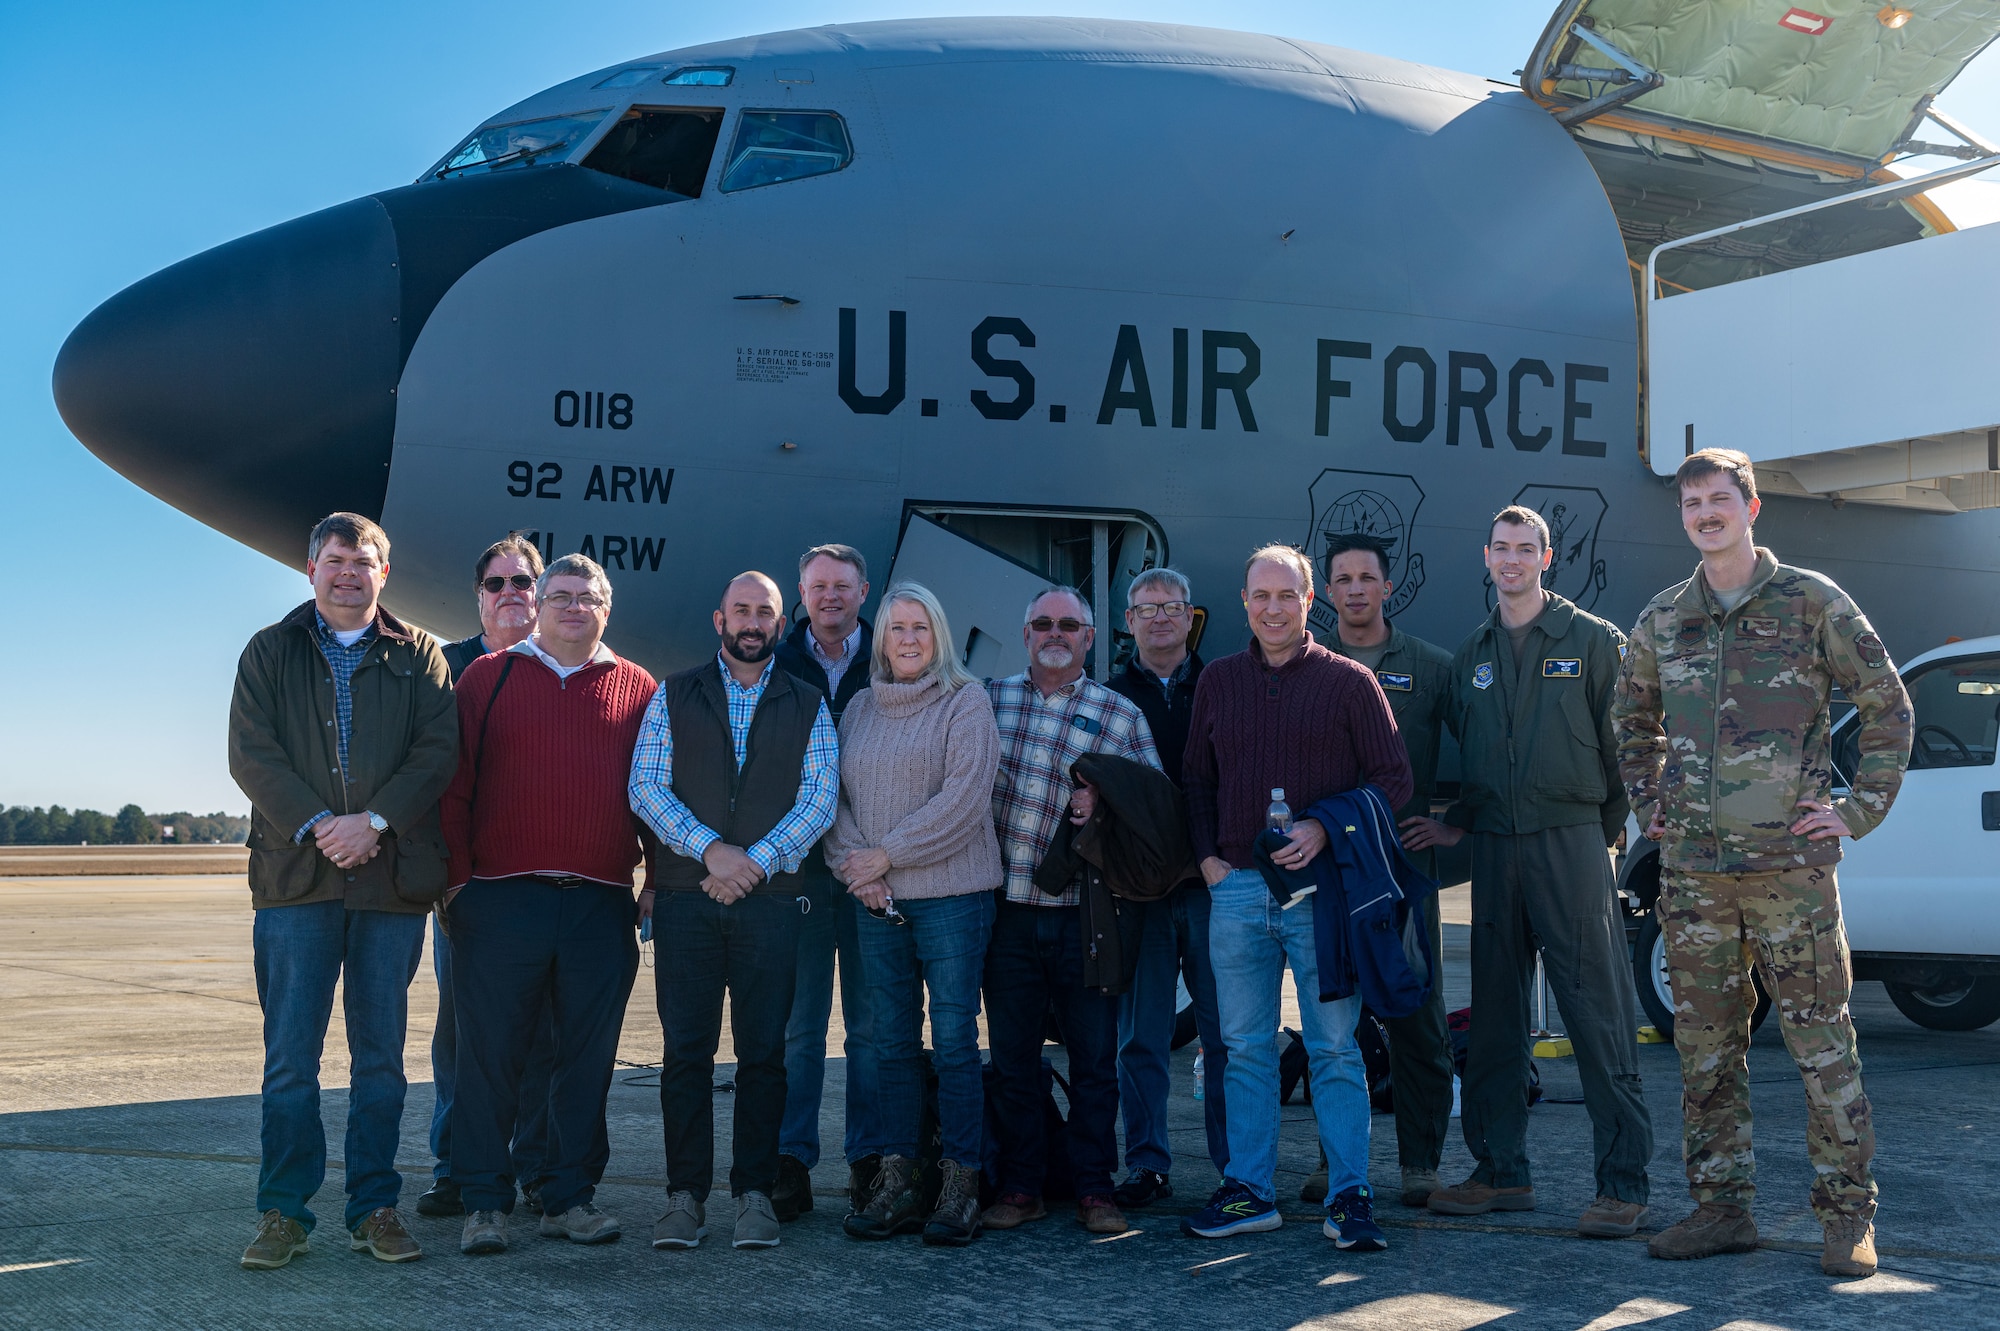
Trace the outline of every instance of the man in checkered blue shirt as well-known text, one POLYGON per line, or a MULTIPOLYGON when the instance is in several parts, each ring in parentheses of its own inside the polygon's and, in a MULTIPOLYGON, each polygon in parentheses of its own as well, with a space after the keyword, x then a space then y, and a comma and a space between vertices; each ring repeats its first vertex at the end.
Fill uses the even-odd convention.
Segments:
POLYGON ((1090 813, 1091 791, 1071 787, 1070 766, 1085 753, 1102 752, 1160 766, 1149 728, 1136 704, 1084 675, 1083 663, 1095 637, 1091 607, 1071 589, 1053 589, 1038 596, 1025 613, 1024 638, 1031 662, 1027 673, 988 683, 1002 742, 992 807, 1007 875, 983 974, 996 1085, 1001 1197, 981 1216, 985 1228, 1007 1229, 1047 1215, 1041 1195, 1046 1166, 1041 1071, 1045 1016, 1052 1004, 1070 1059, 1069 1153, 1076 1169, 1079 1220, 1095 1233, 1122 1233, 1128 1226, 1111 1198, 1116 1162, 1118 997, 1083 985, 1084 950, 1077 883, 1055 896, 1043 893, 1032 880, 1065 817, 1090 813))

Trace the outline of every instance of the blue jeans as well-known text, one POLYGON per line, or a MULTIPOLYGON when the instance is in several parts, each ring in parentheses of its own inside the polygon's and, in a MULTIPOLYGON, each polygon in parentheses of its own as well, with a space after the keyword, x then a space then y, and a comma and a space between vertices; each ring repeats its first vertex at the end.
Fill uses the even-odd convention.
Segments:
POLYGON ((805 894, 813 908, 800 920, 797 970, 793 1002, 785 1035, 787 1092, 779 1149, 813 1169, 821 1158, 820 1123, 826 1054, 837 955, 845 1036, 844 1050, 846 1079, 844 1153, 850 1164, 870 1152, 861 1143, 880 1139, 884 1131, 878 1119, 876 1044, 869 1031, 870 1009, 857 948, 857 918, 866 912, 831 875, 816 874, 808 861, 805 894))
POLYGON ((1210 892, 1204 885, 1183 886, 1166 899, 1145 904, 1141 947, 1131 986, 1121 1000, 1119 1016, 1119 1085, 1126 1140, 1125 1164, 1129 1170, 1146 1169, 1165 1174, 1171 1171, 1167 1104, 1170 1091, 1169 1063, 1176 1021, 1177 980, 1185 974, 1204 1060, 1205 1093, 1203 1103, 1208 1154, 1219 1174, 1227 1174, 1226 1096, 1221 1091, 1228 1060, 1217 1011, 1215 978, 1210 960, 1210 892))
MULTIPOLYGON (((453 1177, 451 1111, 456 1096, 458 1049, 456 1006, 453 995, 454 951, 450 937, 439 926, 434 913, 431 933, 434 967, 439 996, 439 1008, 431 1052, 434 1086, 434 1105, 430 1130, 430 1147, 436 1163, 432 1174, 436 1180, 453 1177)), ((521 1108, 510 1152, 515 1175, 523 1186, 538 1186, 548 1154, 549 1127, 547 1101, 555 1053, 555 1029, 552 1009, 544 1004, 520 1083, 521 1108)))
POLYGON ((311 1230, 317 1219, 307 1204, 325 1180, 326 1144, 320 1109, 319 1071, 337 982, 341 980, 351 1068, 345 1147, 347 1201, 343 1223, 351 1230, 376 1208, 398 1204, 402 1179, 395 1166, 406 1086, 403 1062, 408 990, 421 958, 424 915, 348 909, 340 901, 257 909, 253 926, 254 969, 264 1020, 265 1065, 261 1106, 261 1159, 257 1203, 259 1213, 275 1209, 311 1230))
POLYGON ((1084 986, 1080 908, 1018 904, 1002 900, 998 905, 984 971, 990 1049, 994 1067, 999 1190, 1041 1196, 1047 1163, 1041 1059, 1047 1020, 1052 1009, 1067 1052, 1070 1088, 1067 1138, 1078 1196, 1110 1196, 1116 1157, 1117 1103, 1116 1061, 1118 998, 1084 986))
POLYGON ((928 988, 943 1158, 976 1168, 980 1161, 983 1138, 983 1085, 977 1021, 980 1009, 980 985, 995 911, 993 893, 984 891, 967 895, 898 901, 898 910, 909 923, 899 926, 864 914, 858 922, 858 943, 870 1007, 879 1085, 881 1140, 863 1138, 862 1151, 916 1158, 923 1093, 923 996, 928 988))
POLYGON ((1214 967, 1220 1024, 1230 1055, 1223 1083, 1228 1098, 1229 1176, 1263 1199, 1273 1202, 1279 1120, 1277 1038, 1280 1028, 1282 974, 1288 962, 1297 988, 1314 1112, 1329 1171, 1328 1204, 1344 1191, 1367 1183, 1370 1120, 1364 1064, 1354 1037, 1361 1004, 1358 994, 1326 1004, 1319 1001, 1312 913, 1318 903, 1311 897, 1287 910, 1279 907, 1258 870, 1235 870, 1211 890, 1210 953, 1214 967))

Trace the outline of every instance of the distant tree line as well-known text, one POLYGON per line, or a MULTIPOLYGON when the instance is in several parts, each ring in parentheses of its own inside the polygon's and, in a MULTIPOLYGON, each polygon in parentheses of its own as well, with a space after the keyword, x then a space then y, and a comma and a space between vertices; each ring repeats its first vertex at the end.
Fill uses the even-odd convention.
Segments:
POLYGON ((203 816, 182 812, 149 814, 136 804, 128 804, 112 816, 90 808, 70 811, 56 804, 46 808, 15 806, 0 808, 0 845, 34 845, 241 844, 248 838, 249 818, 217 812, 203 816))

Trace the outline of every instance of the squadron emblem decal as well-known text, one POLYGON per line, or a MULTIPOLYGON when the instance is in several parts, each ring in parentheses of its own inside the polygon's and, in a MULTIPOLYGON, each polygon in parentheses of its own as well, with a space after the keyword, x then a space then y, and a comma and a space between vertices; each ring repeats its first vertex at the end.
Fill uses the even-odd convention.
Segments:
POLYGON ((1476 667, 1472 677, 1472 681, 1475 688, 1483 690, 1488 688, 1492 685, 1494 677, 1493 667, 1491 663, 1482 663, 1476 667))
MULTIPOLYGON (((1425 497, 1423 489, 1411 475, 1332 469, 1325 469, 1309 488, 1311 522, 1304 548, 1314 564, 1317 578, 1326 575, 1326 548, 1331 538, 1356 532, 1379 538, 1388 551, 1392 592, 1383 610, 1390 619, 1406 610, 1421 590, 1425 579, 1423 556, 1413 548, 1416 515, 1425 497)), ((1309 614, 1309 624, 1321 637, 1337 631, 1331 600, 1322 597, 1309 614)))

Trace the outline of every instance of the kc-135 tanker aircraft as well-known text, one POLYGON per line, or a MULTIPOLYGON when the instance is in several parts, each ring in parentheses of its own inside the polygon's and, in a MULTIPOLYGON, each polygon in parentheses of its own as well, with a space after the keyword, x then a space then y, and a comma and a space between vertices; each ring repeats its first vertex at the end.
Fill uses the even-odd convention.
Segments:
MULTIPOLYGON (((55 367, 60 411, 86 447, 148 491, 274 558, 299 566, 311 522, 334 508, 379 516, 395 541, 389 605, 448 636, 476 628, 469 577, 476 552, 511 528, 602 561, 616 586, 615 645, 658 672, 715 651, 708 615, 727 576, 751 566, 785 577, 799 549, 833 540, 943 593, 978 674, 1020 668, 1019 609, 1043 581, 1080 583, 1108 625, 1133 572, 1172 561, 1216 611, 1208 653, 1240 646, 1240 560, 1253 545, 1364 528, 1390 542, 1396 619, 1424 637, 1455 644, 1487 607, 1477 553, 1493 510, 1515 500, 1541 509, 1556 533, 1552 588, 1620 624, 1695 564, 1664 482, 1684 439, 1642 439, 1638 269, 1660 241, 1862 188, 1907 152, 1935 96, 2000 28, 2000 4, 1967 4, 1905 27, 1852 0, 1710 6, 1566 0, 1514 85, 1303 41, 1149 23, 994 18, 883 22, 758 36, 644 57, 560 83, 492 116, 417 180, 221 245, 116 294, 74 330, 55 367)), ((1778 475, 1758 530, 1786 559, 1826 570, 1858 596, 1899 655, 1999 628, 2000 514, 1922 512, 1788 495, 1778 475)), ((1697 288, 1903 243, 1952 226, 1919 195, 1878 208, 1846 207, 1660 257, 1661 283, 1697 288)))

